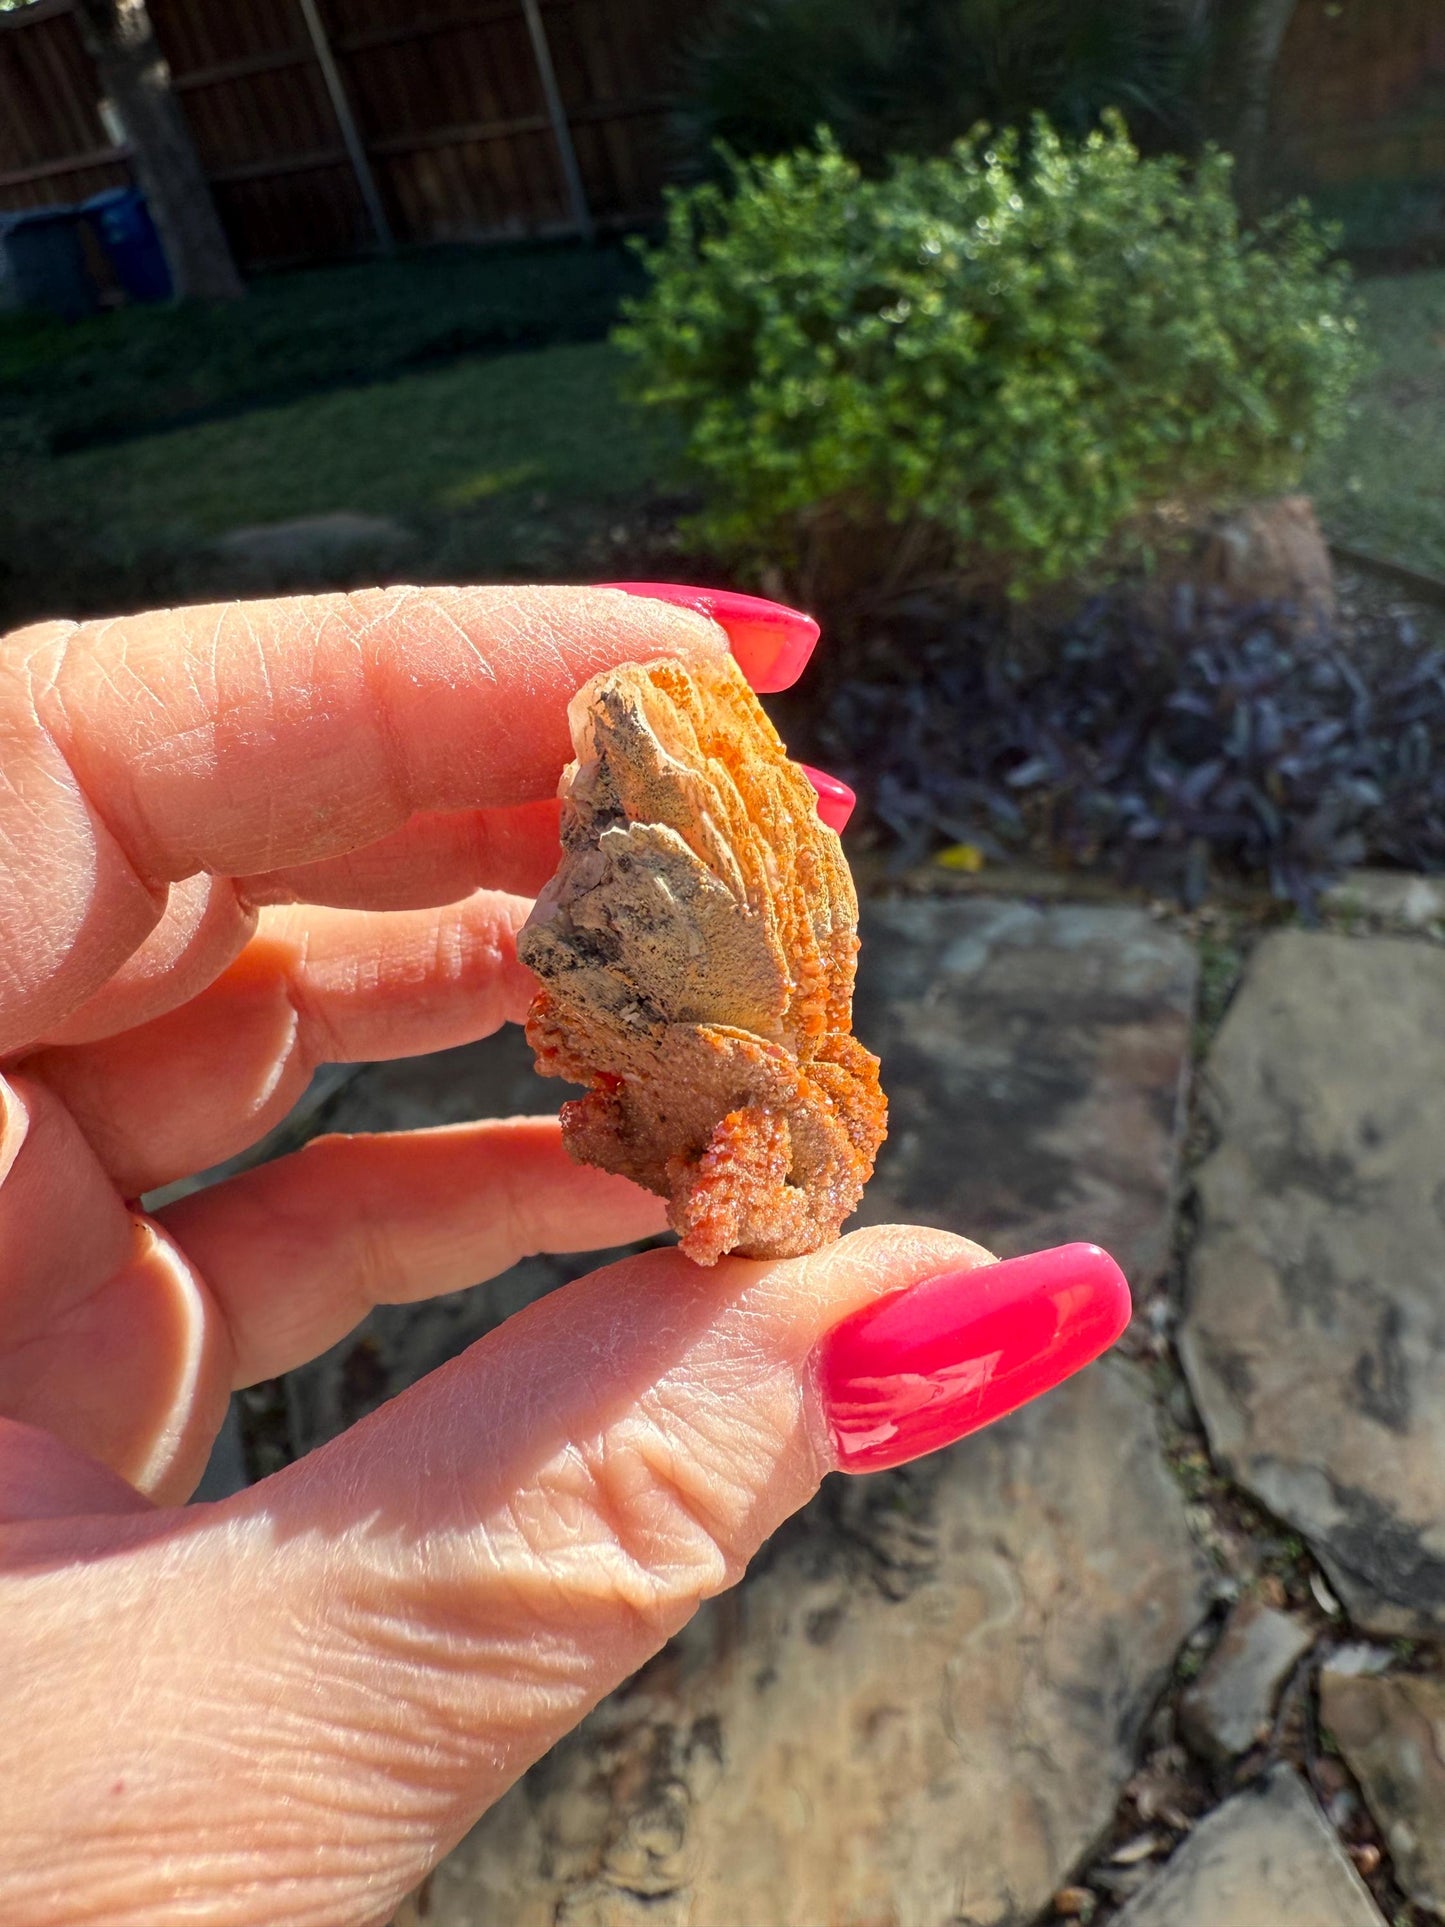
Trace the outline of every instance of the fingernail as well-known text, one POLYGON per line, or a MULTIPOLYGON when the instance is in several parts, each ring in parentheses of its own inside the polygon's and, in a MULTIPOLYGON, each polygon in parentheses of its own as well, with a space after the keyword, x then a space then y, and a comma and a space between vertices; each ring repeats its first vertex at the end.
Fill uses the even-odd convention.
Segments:
POLYGON ((797 766, 818 794, 818 816, 829 827, 841 834, 850 819, 856 805, 856 794, 846 783, 826 772, 800 762, 797 766))
POLYGON ((1076 1244, 926 1280, 860 1309, 825 1337, 816 1354, 817 1382, 840 1470, 869 1472, 902 1464, 974 1432, 1054 1387, 1109 1348, 1127 1327, 1132 1309, 1128 1286, 1117 1264, 1096 1245, 1076 1244))
POLYGON ((735 660, 755 692, 770 693, 789 688, 801 676, 820 634, 818 623, 808 615, 762 598, 731 591, 663 583, 639 582, 612 582, 600 586, 698 611, 716 621, 726 632, 735 660))

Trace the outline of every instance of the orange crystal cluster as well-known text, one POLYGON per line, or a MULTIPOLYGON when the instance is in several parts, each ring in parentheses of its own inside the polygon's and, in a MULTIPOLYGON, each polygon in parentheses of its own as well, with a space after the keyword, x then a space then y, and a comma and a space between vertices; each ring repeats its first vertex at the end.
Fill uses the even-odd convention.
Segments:
POLYGON ((586 1095, 562 1107, 564 1138, 575 1159, 626 1175, 669 1200, 669 1217, 688 1256, 705 1265, 730 1252, 761 1258, 802 1255, 832 1240, 859 1200, 886 1128, 877 1061, 850 1033, 857 944, 857 899, 838 836, 819 821, 813 789, 794 765, 750 688, 730 661, 691 667, 667 660, 606 670, 581 688, 569 711, 576 760, 563 775, 562 861, 517 940, 519 956, 542 982, 526 1026, 540 1072, 587 1085, 586 1095))

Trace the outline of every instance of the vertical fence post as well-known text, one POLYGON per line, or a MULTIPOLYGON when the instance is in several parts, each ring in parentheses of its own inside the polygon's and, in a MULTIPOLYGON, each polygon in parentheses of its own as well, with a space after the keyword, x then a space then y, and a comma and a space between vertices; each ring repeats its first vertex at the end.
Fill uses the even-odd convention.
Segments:
POLYGON ((572 221, 582 238, 590 243, 595 237, 595 225, 586 197, 573 141, 558 87, 545 27, 537 0, 522 0, 523 11, 541 81, 546 107, 559 153, 572 221))
POLYGON ((395 240, 365 149, 340 70, 335 60, 329 37, 315 0, 300 0, 301 9, 363 201, 380 247, 386 253, 394 252, 395 240))

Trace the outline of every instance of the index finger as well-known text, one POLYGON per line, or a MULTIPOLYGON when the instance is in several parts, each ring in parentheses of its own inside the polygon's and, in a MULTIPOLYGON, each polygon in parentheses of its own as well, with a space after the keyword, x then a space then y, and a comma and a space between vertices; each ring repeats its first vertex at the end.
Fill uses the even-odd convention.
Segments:
POLYGON ((201 871, 240 875, 322 860, 375 842, 419 812, 516 804, 551 795, 570 750, 566 703, 584 679, 617 661, 724 655, 724 632, 699 612, 600 588, 394 589, 172 610, 84 625, 48 623, 10 637, 0 653, 0 932, 0 1051, 24 1043, 92 993, 144 938, 163 912, 168 883, 201 871))

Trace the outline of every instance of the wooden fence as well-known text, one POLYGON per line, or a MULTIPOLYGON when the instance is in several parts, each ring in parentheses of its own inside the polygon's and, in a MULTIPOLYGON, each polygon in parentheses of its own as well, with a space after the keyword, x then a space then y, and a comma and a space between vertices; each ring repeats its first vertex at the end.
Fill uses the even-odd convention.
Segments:
MULTIPOLYGON (((655 212, 666 171, 667 90, 679 40, 698 10, 686 0, 148 0, 154 27, 237 257, 248 268, 366 251, 388 233, 402 242, 497 238, 633 223, 655 212)), ((37 0, 35 5, 0 16, 0 207, 72 202, 130 179, 127 150, 106 132, 96 79, 68 0, 37 0)))
POLYGON ((1396 182, 1437 178, 1445 193, 1445 0, 1299 0, 1281 53, 1271 117, 1275 171, 1284 184, 1307 190, 1369 181, 1396 182))
MULTIPOLYGON (((149 0, 151 16, 237 256, 248 268, 367 251, 387 232, 402 242, 492 238, 634 222, 655 212, 667 169, 666 108, 679 45, 710 0, 149 0)), ((1294 189, 1445 174, 1445 0, 1299 0, 1276 77, 1272 144, 1278 177, 1294 189)), ((69 0, 41 0, 0 16, 0 207, 73 201, 130 178, 127 151, 109 136, 69 0)))

